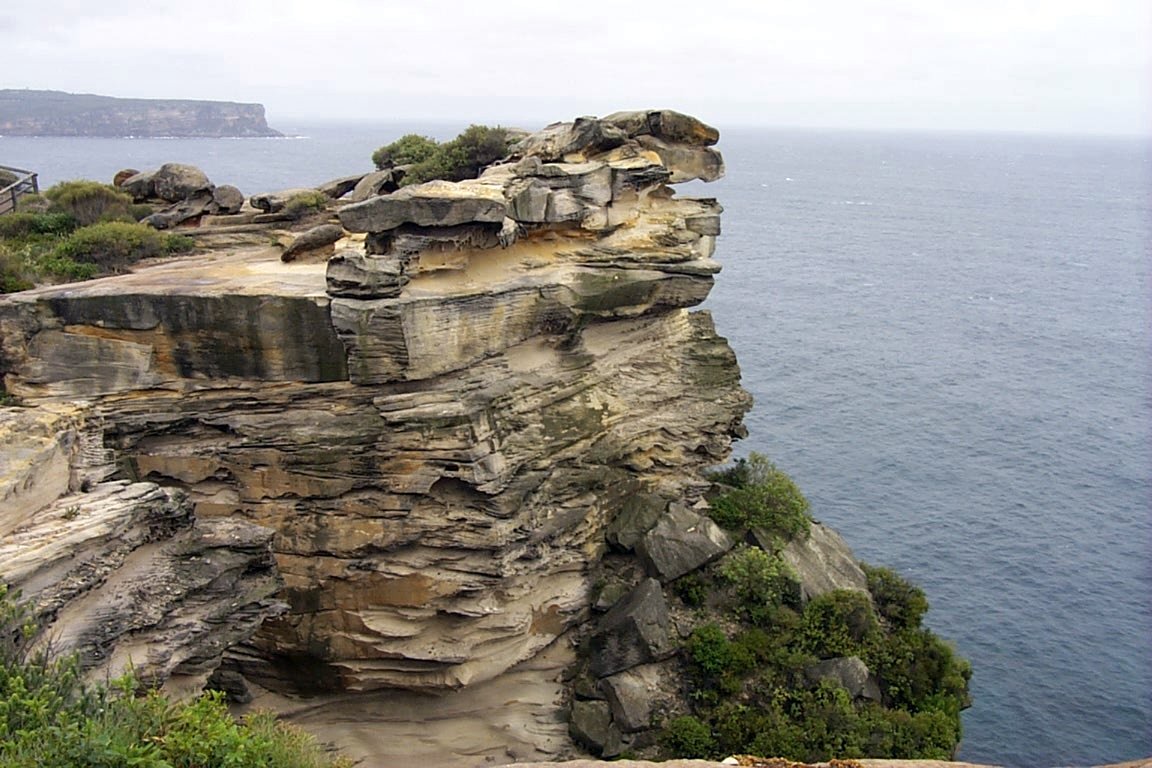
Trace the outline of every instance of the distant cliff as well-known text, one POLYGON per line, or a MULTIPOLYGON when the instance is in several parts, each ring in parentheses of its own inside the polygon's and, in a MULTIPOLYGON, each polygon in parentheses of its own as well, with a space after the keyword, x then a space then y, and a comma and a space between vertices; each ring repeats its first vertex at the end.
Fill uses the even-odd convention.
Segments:
POLYGON ((190 100, 126 99, 87 94, 73 94, 57 91, 0 89, 0 135, 22 136, 153 137, 276 137, 284 135, 268 126, 262 104, 190 100))

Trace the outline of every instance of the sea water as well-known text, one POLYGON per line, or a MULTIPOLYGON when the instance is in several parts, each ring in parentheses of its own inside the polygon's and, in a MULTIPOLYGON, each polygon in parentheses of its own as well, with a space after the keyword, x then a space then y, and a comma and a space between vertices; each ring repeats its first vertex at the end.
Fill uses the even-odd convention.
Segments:
MULTIPOLYGON (((740 359, 745 386, 757 399, 740 452, 760 450, 795 477, 812 501, 814 516, 842 531, 861 559, 894 567, 926 590, 932 605, 927 622, 973 663, 973 707, 965 713, 961 759, 1025 767, 1114 762, 1152 754, 1152 405, 1150 339, 1152 169, 1146 140, 1111 138, 742 130, 723 131, 728 177, 688 191, 720 198, 726 209, 717 257, 725 267, 707 304, 740 359)), ((294 139, 154 140, 0 138, 0 163, 38 171, 46 185, 69 177, 108 180, 122 167, 147 169, 172 160, 200 165, 217 184, 232 183, 246 193, 309 185, 369 168, 371 150, 412 130, 445 139, 465 126, 461 125, 303 125, 294 139)))

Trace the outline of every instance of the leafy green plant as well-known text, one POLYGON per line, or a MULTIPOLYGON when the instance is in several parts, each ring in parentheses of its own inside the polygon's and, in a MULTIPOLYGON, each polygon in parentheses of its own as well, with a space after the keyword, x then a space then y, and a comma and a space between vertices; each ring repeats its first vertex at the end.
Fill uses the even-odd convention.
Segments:
POLYGON ((761 603, 765 593, 777 598, 781 569, 772 553, 750 548, 734 552, 711 567, 720 581, 728 585, 725 599, 742 626, 737 632, 711 621, 695 627, 685 642, 683 659, 689 673, 691 714, 702 728, 679 724, 671 736, 666 725, 661 745, 668 756, 702 756, 716 758, 733 753, 750 753, 810 762, 841 758, 868 757, 950 759, 960 738, 960 710, 968 704, 969 666, 945 643, 920 625, 919 593, 889 572, 879 576, 888 595, 911 603, 915 609, 904 613, 910 625, 879 619, 867 594, 857 591, 833 591, 811 599, 800 611, 797 603, 761 603), (880 685, 882 701, 856 700, 836 680, 809 681, 810 668, 820 659, 859 656, 880 685), (748 604, 764 606, 762 615, 744 607, 748 604), (709 739, 688 739, 706 733, 709 739))
POLYGON ((709 591, 709 585, 699 572, 692 572, 681 577, 672 584, 673 590, 688 607, 698 607, 704 605, 707 599, 709 591))
POLYGON ((869 589, 879 615, 895 629, 902 629, 918 626, 924 613, 928 610, 928 602, 922 590, 904 579, 892 569, 863 565, 869 589))
POLYGON ((786 604, 798 605, 800 597, 799 587, 796 574, 779 555, 769 553, 757 547, 747 546, 730 553, 722 562, 719 569, 722 577, 733 586, 741 610, 756 624, 765 609, 786 604))
POLYGON ((44 194, 51 202, 55 210, 70 215, 81 226, 88 226, 102 221, 131 220, 130 211, 133 201, 131 195, 110 185, 88 180, 75 180, 58 183, 46 190, 44 194))
MULTIPOLYGON (((403 137, 408 141, 402 146, 394 148, 412 164, 401 183, 405 185, 421 183, 439 178, 448 181, 462 181, 466 178, 476 178, 484 168, 506 156, 514 136, 507 128, 484 126, 470 126, 455 138, 444 143, 430 146, 424 142, 425 137, 403 137)), ((398 142, 379 148, 372 158, 378 165, 398 142)))
POLYGON ((808 514, 809 503, 793 480, 761 454, 753 453, 747 459, 738 461, 734 467, 714 473, 711 479, 728 487, 725 491, 711 501, 711 516, 721 526, 733 530, 761 528, 786 540, 807 535, 811 520, 808 514))
POLYGON ((875 642, 879 627, 867 596, 860 592, 849 590, 834 590, 812 599, 804 608, 800 642, 805 650, 819 658, 830 658, 857 655, 863 655, 869 644, 875 642))
POLYGON ((121 269, 144 258, 162 255, 187 248, 188 242, 187 238, 174 239, 143 224, 132 222, 103 222, 78 229, 58 242, 52 251, 53 258, 86 264, 93 264, 105 270, 113 271, 121 269))
POLYGON ((137 682, 128 676, 104 685, 85 684, 75 657, 52 660, 46 654, 33 651, 30 642, 36 633, 26 611, 0 584, 0 764, 8 768, 38 768, 42 766, 112 768, 351 768, 347 759, 329 757, 310 736, 277 721, 271 714, 255 714, 238 721, 229 715, 221 693, 209 693, 188 702, 174 703, 154 690, 138 696, 137 682))
POLYGON ((318 190, 308 190, 297 193, 288 199, 282 212, 295 218, 299 218, 307 214, 323 210, 327 205, 330 199, 328 196, 318 190))
POLYGON ((55 236, 67 234, 77 228, 77 221, 67 213, 43 213, 15 212, 0 217, 0 239, 23 239, 39 236, 55 236))
POLYGON ((693 716, 686 715, 674 718, 664 726, 661 736, 661 744, 669 755, 687 758, 706 758, 712 756, 716 749, 716 743, 709 727, 693 716))
POLYGON ((401 165, 415 164, 423 162, 432 156, 439 147, 438 142, 432 138, 416 134, 408 134, 387 145, 382 146, 373 152, 372 160, 377 169, 381 170, 401 165))

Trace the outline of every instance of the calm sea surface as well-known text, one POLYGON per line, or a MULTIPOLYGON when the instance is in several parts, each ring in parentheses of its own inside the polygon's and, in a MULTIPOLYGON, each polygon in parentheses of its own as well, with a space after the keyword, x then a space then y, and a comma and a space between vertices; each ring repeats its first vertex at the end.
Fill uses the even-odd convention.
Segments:
MULTIPOLYGON (((1150 347, 1152 279, 1152 172, 1147 143, 1121 139, 733 130, 723 136, 728 178, 691 192, 719 197, 727 209, 718 257, 726 266, 708 304, 741 360, 745 385, 757 398, 743 449, 765 452, 802 484, 817 517, 841 530, 863 560, 893 566, 926 589, 933 606, 929 623, 974 663, 974 706, 966 714, 962 759, 1026 767, 1111 762, 1152 755, 1152 378, 1150 347)), ((0 163, 39 171, 45 183, 80 177, 108 180, 122 167, 151 168, 169 160, 199 164, 216 183, 234 183, 246 193, 313 184, 370 167, 371 149, 412 130, 448 138, 464 125, 312 125, 287 128, 307 138, 276 140, 109 140, 0 138, 0 163)))

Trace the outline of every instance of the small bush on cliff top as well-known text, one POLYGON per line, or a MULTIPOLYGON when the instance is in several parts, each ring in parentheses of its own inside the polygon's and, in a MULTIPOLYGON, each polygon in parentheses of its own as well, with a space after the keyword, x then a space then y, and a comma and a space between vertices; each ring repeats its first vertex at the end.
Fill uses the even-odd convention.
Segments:
POLYGON ((4 587, 0 584, 0 764, 8 768, 37 768, 41 766, 114 768, 350 768, 350 762, 326 755, 311 737, 264 714, 251 715, 238 722, 229 715, 220 693, 210 693, 188 702, 174 703, 155 691, 139 697, 134 680, 124 678, 107 685, 86 685, 75 657, 53 660, 32 650, 30 643, 35 628, 4 587))
POLYGON ((437 141, 425 136, 414 134, 408 134, 393 142, 379 148, 372 154, 372 160, 377 169, 381 170, 401 165, 415 164, 425 161, 437 151, 439 145, 437 141))
POLYGON ((131 220, 130 210, 133 203, 131 195, 112 186, 89 180, 76 180, 58 183, 45 191, 44 195, 50 200, 55 210, 70 215, 81 226, 88 226, 102 221, 131 220))
POLYGON ((23 239, 39 236, 55 236, 67 234, 77 227, 77 222, 69 215, 65 213, 45 213, 15 212, 0 217, 0 239, 23 239))
POLYGON ((328 196, 318 190, 308 190, 297 193, 288 199, 283 210, 283 214, 298 218, 310 213, 322 210, 326 207, 330 200, 328 196))
POLYGON ((52 255, 58 259, 64 259, 79 263, 92 264, 109 271, 116 271, 147 257, 153 257, 188 249, 190 242, 187 238, 161 233, 144 224, 118 221, 101 223, 80 228, 60 241, 53 250, 52 255))
POLYGON ((507 155, 513 136, 506 128, 477 125, 471 125, 454 139, 440 144, 429 138, 410 134, 377 150, 372 157, 378 168, 407 164, 411 166, 402 180, 403 185, 417 184, 436 179, 454 181, 476 178, 485 167, 507 155))

